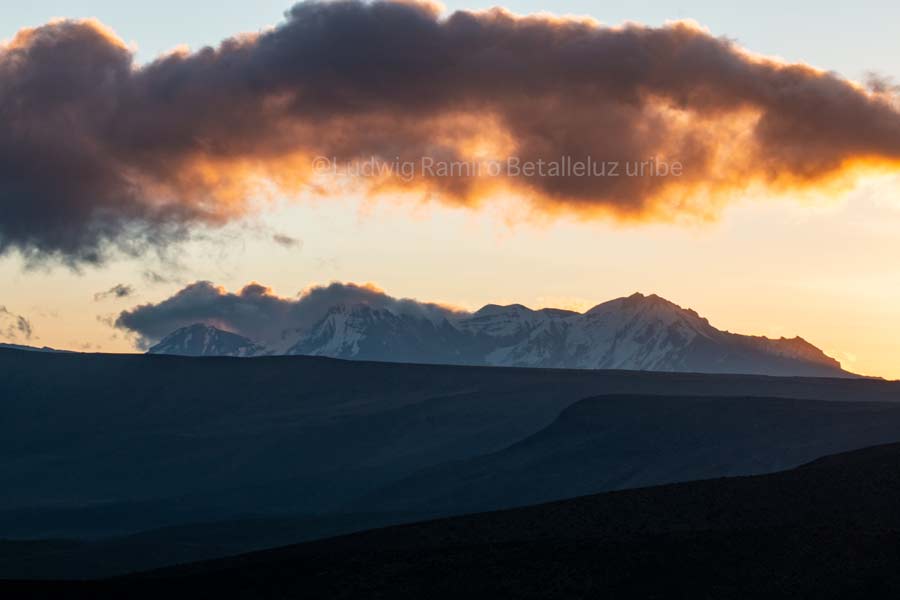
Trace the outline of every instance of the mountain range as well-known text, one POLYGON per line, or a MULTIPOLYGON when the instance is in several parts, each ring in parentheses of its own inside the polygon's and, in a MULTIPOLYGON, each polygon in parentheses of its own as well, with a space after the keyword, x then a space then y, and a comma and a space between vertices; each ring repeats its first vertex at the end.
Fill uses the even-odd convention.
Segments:
POLYGON ((231 356, 304 355, 375 361, 546 368, 604 369, 809 376, 850 376, 837 361, 800 337, 775 339, 737 334, 714 328, 706 318, 656 295, 636 294, 602 303, 583 313, 551 308, 533 310, 522 305, 488 305, 473 313, 412 313, 361 303, 338 303, 331 306, 311 326, 301 329, 284 329, 277 340, 255 340, 201 322, 177 329, 149 349, 149 353, 194 356, 231 356))

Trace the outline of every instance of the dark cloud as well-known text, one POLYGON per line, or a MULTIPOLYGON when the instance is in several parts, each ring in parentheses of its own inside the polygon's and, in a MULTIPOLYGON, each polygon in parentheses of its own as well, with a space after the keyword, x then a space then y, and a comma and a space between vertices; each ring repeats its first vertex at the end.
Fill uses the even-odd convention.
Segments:
POLYGON ((389 309, 398 314, 407 314, 432 318, 439 318, 451 315, 454 311, 448 307, 389 296, 375 286, 337 283, 309 288, 294 298, 279 297, 262 284, 252 283, 234 294, 206 280, 190 284, 169 298, 155 304, 149 303, 121 312, 114 325, 137 335, 139 347, 147 347, 178 328, 197 323, 204 323, 276 346, 280 340, 314 324, 324 316, 328 310, 337 305, 365 304, 373 307, 389 309))
POLYGON ((272 239, 275 243, 279 245, 289 249, 302 248, 302 240, 283 234, 279 234, 275 233, 277 234, 273 234, 272 239))
POLYGON ((750 55, 734 44, 685 21, 655 28, 631 24, 611 29, 586 20, 515 16, 500 9, 477 13, 458 11, 443 19, 431 4, 343 1, 298 3, 275 30, 226 40, 218 47, 170 54, 138 68, 128 47, 95 21, 60 21, 20 32, 0 53, 0 252, 18 250, 34 261, 53 256, 73 264, 101 261, 111 247, 134 255, 185 237, 199 225, 217 227, 261 206, 270 194, 325 193, 332 182, 313 177, 313 156, 351 160, 505 159, 511 155, 524 162, 558 161, 563 157, 619 162, 618 176, 592 177, 577 173, 516 176, 502 163, 498 177, 424 175, 408 180, 384 173, 355 182, 374 193, 413 192, 416 196, 472 205, 507 187, 540 211, 632 219, 707 218, 734 194, 756 184, 776 191, 835 182, 862 166, 895 166, 900 158, 900 117, 888 87, 867 90, 827 72, 750 55), (683 164, 682 176, 623 176, 625 163, 655 157, 683 164))
POLYGON ((116 299, 126 298, 134 295, 135 291, 134 287, 130 285, 120 283, 115 285, 108 290, 101 292, 94 293, 94 301, 101 301, 110 298, 118 298, 116 299))
POLYGON ((0 336, 6 339, 13 340, 21 340, 19 339, 30 340, 33 336, 33 327, 29 320, 25 317, 11 312, 4 306, 0 306, 0 336))

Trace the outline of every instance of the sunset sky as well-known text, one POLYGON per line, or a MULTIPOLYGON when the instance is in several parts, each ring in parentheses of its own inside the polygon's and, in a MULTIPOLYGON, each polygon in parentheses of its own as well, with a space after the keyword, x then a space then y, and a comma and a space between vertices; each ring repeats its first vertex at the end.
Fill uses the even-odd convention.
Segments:
MULTIPOLYGON (((139 174, 139 193, 198 195, 177 223, 189 227, 189 237, 161 234, 132 254, 113 248, 95 261, 90 241, 44 241, 36 212, 23 217, 1 256, 0 341, 91 351, 136 352, 134 336, 111 325, 120 312, 139 304, 164 300, 192 281, 207 280, 234 292, 255 280, 283 297, 329 281, 373 283, 392 295, 475 309, 487 303, 517 303, 584 310, 600 302, 637 291, 657 294, 698 312, 720 329, 753 335, 804 337, 854 372, 900 379, 900 116, 889 108, 890 79, 900 79, 899 5, 862 1, 825 10, 820 2, 757 2, 751 15, 714 1, 619 3, 557 2, 554 14, 590 16, 606 26, 631 21, 657 28, 675 19, 692 19, 713 36, 733 39, 742 50, 727 60, 743 60, 765 80, 783 63, 808 65, 813 90, 829 71, 860 86, 827 88, 822 98, 838 99, 821 113, 830 128, 822 135, 792 106, 782 110, 763 92, 747 106, 733 94, 700 98, 666 81, 651 81, 661 95, 670 93, 692 109, 690 121, 673 124, 672 135, 690 134, 717 148, 745 130, 742 119, 760 103, 809 148, 809 158, 776 144, 780 133, 745 147, 741 136, 731 154, 694 157, 709 166, 698 180, 672 190, 556 188, 557 182, 461 192, 439 180, 411 189, 392 187, 376 196, 352 186, 337 193, 313 193, 292 179, 310 166, 296 157, 271 159, 266 137, 252 141, 252 152, 223 136, 207 143, 229 150, 211 162, 198 159, 195 148, 177 148, 192 166, 172 176, 163 148, 158 156, 140 149, 123 164, 153 164, 139 174), (260 165, 285 182, 248 207, 241 195, 250 189, 222 174, 260 165), (874 101, 862 87, 872 71, 886 87, 874 101), (23 255, 40 243, 55 253, 23 255), (753 186, 734 185, 733 178, 752 178, 753 186), (720 140, 702 136, 728 127, 720 140)), ((95 17, 122 39, 141 66, 183 45, 185 54, 239 33, 266 30, 282 21, 286 2, 162 1, 131 6, 113 1, 81 0, 75 13, 70 2, 44 2, 5 8, 0 38, 12 41, 21 27, 37 27, 56 17, 95 17)), ((411 145, 451 136, 450 148, 464 153, 487 143, 488 152, 502 153, 509 140, 505 132, 460 141, 444 131, 448 122, 483 133, 486 121, 471 125, 444 107, 427 106, 428 139, 418 128, 406 134, 411 145)), ((520 117, 516 101, 479 88, 461 93, 465 99, 520 117)), ((505 7, 520 16, 546 9, 538 2, 506 2, 505 7)), ((663 148, 676 161, 688 147, 665 138, 649 149, 663 148)), ((586 117, 585 128, 602 132, 602 122, 591 124, 587 103, 570 110, 586 117)), ((595 139, 573 133, 559 143, 581 148, 595 139)), ((491 4, 448 3, 443 15, 458 9, 481 10, 491 4)), ((509 137, 531 142, 539 135, 524 126, 509 137)), ((319 135, 326 125, 286 122, 319 135)), ((151 140, 152 127, 123 137, 151 140)), ((153 118, 188 119, 167 109, 153 118)), ((390 112, 406 91, 384 100, 390 112)), ((85 198, 107 190, 85 184, 85 198)), ((138 203, 134 215, 157 207, 138 203)), ((687 28, 680 36, 708 38, 687 28)), ((345 136, 328 148, 344 148, 345 136)), ((381 112, 365 118, 394 118, 381 112)), ((13 196, 0 189, 2 203, 13 196)), ((83 143, 75 133, 66 142, 83 143)), ((35 180, 54 178, 43 171, 35 180)))

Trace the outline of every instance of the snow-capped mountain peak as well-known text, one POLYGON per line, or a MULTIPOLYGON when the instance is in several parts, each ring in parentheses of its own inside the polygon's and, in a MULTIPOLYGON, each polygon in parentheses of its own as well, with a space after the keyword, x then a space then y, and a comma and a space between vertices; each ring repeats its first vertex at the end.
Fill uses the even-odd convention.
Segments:
POLYGON ((179 329, 170 334, 148 350, 149 354, 169 354, 187 356, 252 356, 262 353, 265 349, 260 345, 245 337, 202 323, 196 323, 179 329))

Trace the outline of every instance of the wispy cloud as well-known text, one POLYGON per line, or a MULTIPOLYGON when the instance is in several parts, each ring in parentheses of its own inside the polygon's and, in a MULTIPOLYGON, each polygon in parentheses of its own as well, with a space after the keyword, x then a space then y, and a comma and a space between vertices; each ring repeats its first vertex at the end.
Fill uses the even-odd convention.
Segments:
POLYGON ((279 245, 289 249, 297 249, 302 248, 303 243, 302 240, 283 234, 277 233, 272 235, 272 240, 279 245))
POLYGON ((135 290, 133 286, 126 284, 122 284, 121 283, 113 286, 109 289, 105 291, 94 293, 94 301, 97 302, 110 298, 114 298, 119 299, 131 297, 135 294, 135 290))
POLYGON ((0 335, 9 340, 30 340, 33 336, 33 328, 31 323, 26 317, 11 312, 4 306, 0 306, 0 335))
POLYGON ((172 281, 172 279, 155 271, 151 270, 145 270, 142 274, 143 279, 149 283, 154 284, 161 284, 168 283, 172 281))

